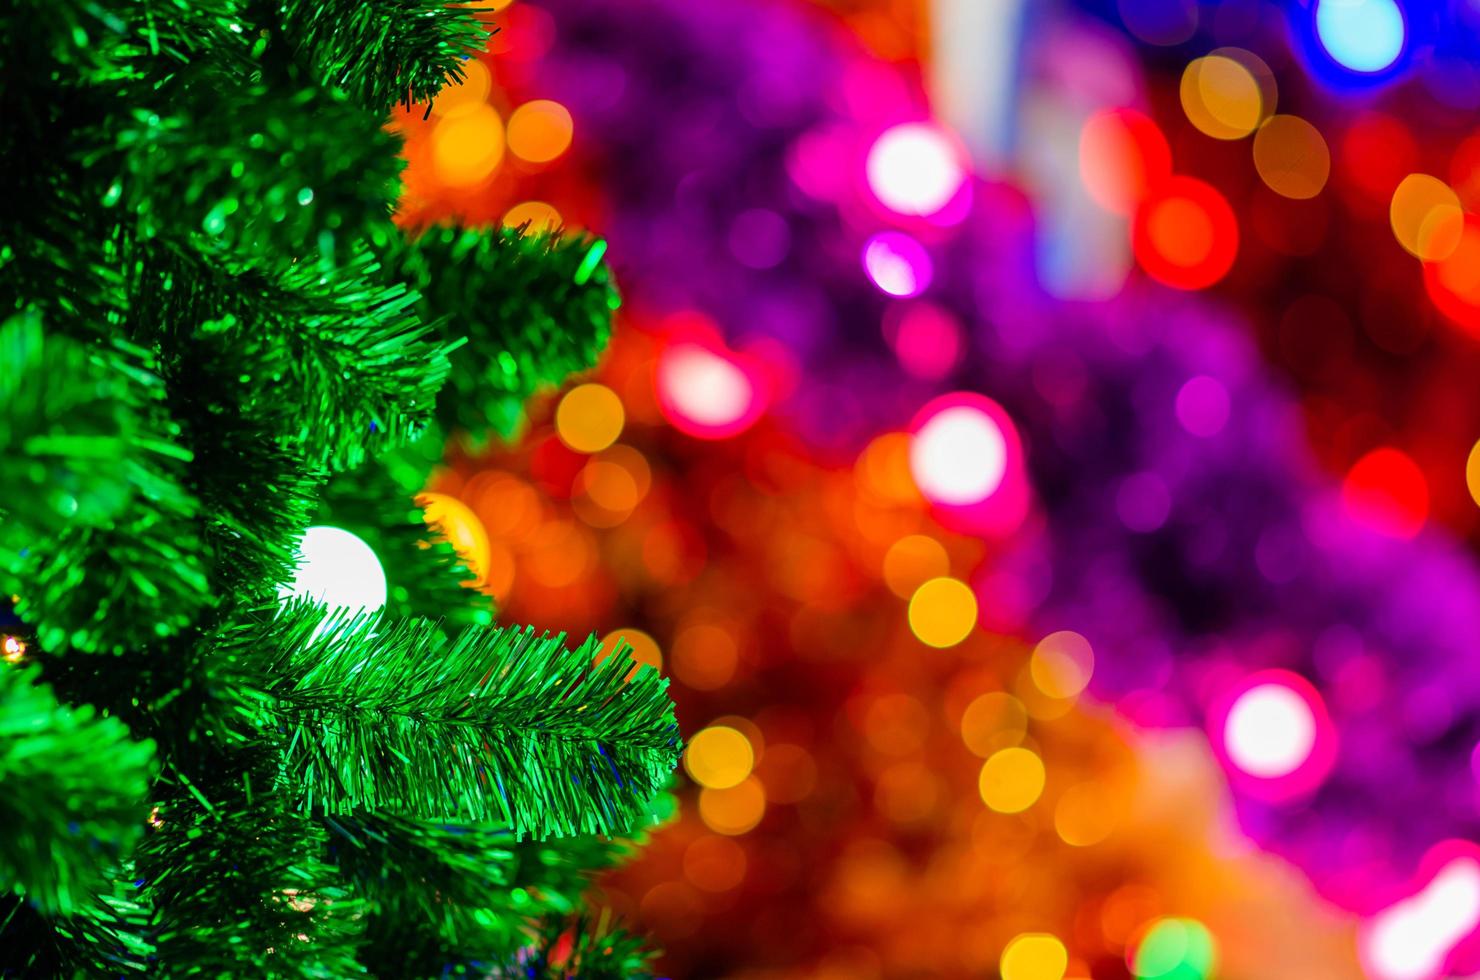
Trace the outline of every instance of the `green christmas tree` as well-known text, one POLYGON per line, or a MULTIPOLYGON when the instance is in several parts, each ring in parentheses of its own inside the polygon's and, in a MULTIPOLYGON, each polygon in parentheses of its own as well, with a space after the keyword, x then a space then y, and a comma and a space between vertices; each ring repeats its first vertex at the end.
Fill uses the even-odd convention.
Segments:
POLYGON ((384 123, 393 107, 431 100, 487 38, 486 18, 434 0, 12 0, 0 14, 1 148, 9 181, 0 203, 0 586, 10 606, 0 616, 0 976, 525 977, 644 975, 649 958, 638 942, 580 904, 589 871, 614 863, 659 810, 680 745, 665 680, 616 656, 595 664, 595 647, 495 623, 490 599, 458 584, 469 576, 447 543, 433 541, 412 499, 454 431, 478 440, 511 429, 529 393, 590 365, 605 341, 616 300, 597 240, 438 228, 410 240, 392 223, 400 161, 384 123), (288 592, 306 530, 320 524, 352 531, 377 553, 387 578, 383 610, 334 609, 288 592))

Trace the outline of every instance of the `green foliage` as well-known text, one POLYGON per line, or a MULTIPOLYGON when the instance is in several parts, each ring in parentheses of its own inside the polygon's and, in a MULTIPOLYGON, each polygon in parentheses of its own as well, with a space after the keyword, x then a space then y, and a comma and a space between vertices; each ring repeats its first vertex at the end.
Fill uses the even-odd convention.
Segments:
POLYGON ((335 813, 378 809, 423 819, 506 823, 517 835, 543 837, 626 831, 641 814, 677 761, 679 743, 666 681, 648 667, 627 678, 631 660, 618 653, 595 665, 596 638, 571 651, 562 637, 536 636, 532 629, 468 628, 449 641, 431 620, 326 619, 310 605, 294 604, 278 615, 222 638, 241 657, 264 656, 265 710, 286 745, 280 785, 301 807, 335 813))
POLYGON ((137 840, 147 814, 144 799, 153 774, 154 745, 132 741, 126 727, 114 719, 98 717, 89 705, 71 708, 59 703, 47 687, 37 683, 40 670, 0 664, 0 827, 0 888, 18 892, 45 911, 71 914, 89 901, 92 889, 101 883, 109 863, 118 861, 137 840))
POLYGON ((445 319, 453 330, 468 337, 468 346, 457 354, 457 367, 438 404, 438 415, 447 429, 461 428, 479 438, 491 431, 507 436, 522 418, 522 404, 532 393, 593 365, 609 337, 612 312, 619 303, 603 260, 606 242, 579 236, 524 233, 521 229, 467 230, 438 226, 408 241, 398 236, 378 238, 387 266, 422 295, 420 310, 426 319, 445 319))
POLYGON ((0 500, 0 584, 22 622, 34 667, 0 666, 0 976, 413 977, 508 960, 538 938, 537 922, 577 913, 589 870, 613 861, 620 848, 594 836, 642 822, 679 749, 664 683, 650 672, 626 679, 621 661, 593 668, 591 644, 569 652, 558 639, 492 627, 490 600, 460 584, 468 574, 425 526, 413 497, 439 459, 444 419, 478 431, 512 428, 522 396, 593 362, 616 306, 597 242, 440 231, 407 246, 390 219, 400 165, 383 116, 393 102, 430 100, 487 32, 472 10, 434 0, 309 3, 304 0, 15 0, 0 19, 0 66, 7 92, 0 144, 10 183, 0 202, 0 437, 11 480, 0 500), (349 528, 373 545, 390 574, 387 617, 329 624, 305 603, 277 610, 303 530, 316 520, 349 528), (520 837, 577 835, 535 844, 520 837))
POLYGON ((432 99, 446 82, 459 82, 464 76, 461 65, 471 52, 483 48, 489 27, 443 0, 381 0, 352 4, 325 3, 320 0, 289 0, 283 3, 283 32, 290 38, 301 59, 311 65, 321 82, 344 89, 361 105, 385 114, 397 103, 407 105, 432 99))

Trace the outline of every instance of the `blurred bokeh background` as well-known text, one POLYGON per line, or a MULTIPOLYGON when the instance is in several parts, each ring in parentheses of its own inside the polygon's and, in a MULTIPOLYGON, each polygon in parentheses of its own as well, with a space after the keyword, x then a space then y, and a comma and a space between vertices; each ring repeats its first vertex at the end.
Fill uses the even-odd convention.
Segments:
POLYGON ((438 518, 511 620, 623 637, 669 678, 688 743, 676 815, 596 897, 665 945, 664 970, 677 977, 999 977, 1004 980, 1431 979, 1480 974, 1480 656, 1480 128, 1480 3, 1465 0, 484 0, 501 29, 460 87, 397 118, 409 159, 403 219, 413 229, 445 218, 601 235, 625 297, 613 346, 591 377, 539 399, 513 445, 456 447, 433 488, 438 518))

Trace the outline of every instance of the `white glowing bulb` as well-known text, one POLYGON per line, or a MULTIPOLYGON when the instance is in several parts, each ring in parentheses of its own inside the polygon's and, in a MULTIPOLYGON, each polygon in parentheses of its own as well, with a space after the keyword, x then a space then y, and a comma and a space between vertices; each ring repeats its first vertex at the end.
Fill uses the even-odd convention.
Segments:
POLYGON ((1453 948, 1480 926, 1480 865, 1473 859, 1460 857, 1447 863, 1422 891, 1381 911, 1366 924, 1362 931, 1361 949, 1369 974, 1377 980, 1434 980, 1443 974, 1445 960, 1453 948))
POLYGON ((298 548, 298 565, 292 583, 279 589, 280 598, 306 597, 328 606, 330 610, 366 611, 373 612, 383 608, 387 600, 387 581, 379 559, 369 545, 352 533, 333 526, 312 526, 306 530, 298 548))
POLYGON ((1224 742, 1229 759, 1244 773, 1259 778, 1273 779, 1288 775, 1301 767, 1311 757, 1317 738, 1317 725, 1311 707, 1299 693, 1282 684, 1268 683, 1251 688, 1240 696, 1229 711, 1224 728, 1224 742))
POLYGON ((916 485, 927 498, 938 503, 963 506, 983 501, 1000 487, 1006 474, 1007 448, 1003 433, 994 420, 984 412, 969 406, 957 406, 942 410, 924 423, 914 435, 910 447, 910 466, 916 485))
POLYGON ((873 145, 867 157, 866 172, 868 183, 875 196, 889 209, 902 215, 927 216, 941 211, 955 196, 965 179, 957 148, 952 140, 936 127, 921 122, 895 126, 881 135, 873 145))
POLYGON ((717 353, 697 344, 685 343, 668 348, 659 359, 656 382, 661 403, 666 415, 678 426, 691 434, 714 438, 733 435, 754 421, 761 407, 761 396, 751 378, 741 367, 717 353))

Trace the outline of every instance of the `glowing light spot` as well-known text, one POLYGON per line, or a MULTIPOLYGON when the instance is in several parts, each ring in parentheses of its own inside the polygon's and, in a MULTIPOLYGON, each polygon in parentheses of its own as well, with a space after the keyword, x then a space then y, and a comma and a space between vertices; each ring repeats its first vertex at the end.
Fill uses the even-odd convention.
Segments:
POLYGON ((1035 647, 1030 659, 1030 674, 1035 685, 1049 697, 1061 699, 1077 697, 1087 686, 1093 673, 1094 653, 1088 641, 1080 634, 1070 631, 1059 631, 1044 637, 1035 647))
POLYGON ((1133 109, 1116 109, 1098 112, 1087 120, 1081 132, 1079 148, 1079 173, 1087 192, 1096 203, 1110 212, 1130 216, 1153 189, 1170 177, 1172 165, 1170 148, 1164 135, 1149 117, 1133 109))
POLYGON ((960 727, 963 743, 975 755, 986 759, 998 751, 1019 744, 1027 733, 1028 713, 1023 703, 1011 695, 1003 692, 989 692, 978 697, 970 703, 963 714, 960 727))
POLYGON ((600 384, 588 383, 573 388, 561 399, 555 414, 556 432, 562 442, 574 451, 584 453, 596 453, 612 445, 620 435, 625 421, 625 413, 620 399, 612 389, 600 384))
POLYGON ((27 644, 17 636, 11 635, 5 635, 0 643, 0 659, 13 664, 19 663, 24 657, 27 649, 27 644))
POLYGON ((475 585, 484 582, 488 573, 491 555, 491 545, 486 531, 477 515, 460 499, 444 494, 427 492, 416 496, 416 503, 422 507, 425 522, 445 538, 474 575, 475 585))
POLYGON ((573 132, 573 121, 567 109, 558 103, 547 100, 535 100, 523 104, 514 110, 508 122, 508 146, 515 155, 528 162, 541 163, 552 161, 564 153, 571 143, 573 132))
POLYGON ((936 380, 945 376, 958 364, 964 345, 961 326, 953 316, 944 310, 928 303, 923 302, 909 305, 890 326, 888 338, 902 367, 911 375, 928 380, 936 380))
POLYGON ((1198 921, 1186 918, 1162 918, 1153 923, 1135 945, 1129 959, 1132 971, 1139 980, 1203 980, 1212 974, 1216 963, 1216 944, 1209 930, 1198 921))
POLYGON ((908 609, 908 619, 911 630, 920 641, 930 646, 944 648, 959 644, 969 635, 977 620, 977 600, 970 587, 958 580, 942 577, 929 580, 920 586, 911 597, 908 609))
POLYGON ((279 595, 282 599, 305 597, 335 610, 374 612, 383 608, 387 601, 387 581, 379 559, 369 545, 351 532, 333 526, 312 526, 306 529, 297 549, 297 566, 292 584, 280 588, 279 595))
POLYGON ((1258 127, 1265 114, 1265 98, 1259 81, 1249 67, 1229 55, 1213 54, 1190 62, 1183 73, 1180 90, 1181 103, 1190 122, 1205 134, 1218 139, 1233 140, 1248 136, 1258 127))
POLYGON ((1406 29, 1403 12, 1395 0, 1318 0, 1315 10, 1315 24, 1318 41, 1333 60, 1353 72, 1364 73, 1379 72, 1391 66, 1402 54, 1406 38, 1406 29))
POLYGON ((1008 943, 1001 957, 1000 970, 1002 980, 1062 980, 1068 967, 1068 953, 1063 943, 1054 935, 1042 933, 1026 933, 1017 936, 1008 943))
POLYGON ((1264 183, 1278 194, 1291 199, 1309 199, 1320 193, 1329 178, 1331 163, 1329 148, 1319 131, 1306 120, 1290 115, 1275 115, 1260 126, 1253 143, 1253 156, 1256 169, 1264 183))
POLYGON ((437 94, 430 105, 434 116, 452 116, 484 103, 492 86, 492 75, 480 59, 472 58, 463 62, 461 66, 464 76, 461 82, 444 86, 437 94))
POLYGON ((943 546, 936 539, 923 535, 910 535, 896 541, 886 552, 883 562, 883 575, 885 583, 894 594, 902 598, 911 597, 920 585, 929 580, 947 575, 949 571, 949 558, 943 546))
POLYGON ((922 122, 894 126, 881 135, 872 146, 867 157, 866 172, 869 187, 880 202, 899 215, 926 216, 938 213, 955 197, 965 180, 961 151, 953 138, 934 126, 922 122))
POLYGON ((764 816, 767 802, 765 791, 759 780, 751 776, 734 786, 721 789, 705 787, 699 794, 698 809, 702 821, 713 831, 732 836, 743 834, 754 828, 764 816))
POLYGON ((1344 508, 1351 518, 1387 536, 1409 540, 1422 529, 1429 513, 1429 491, 1423 471, 1410 457, 1395 448, 1385 447, 1371 451, 1356 462, 1343 481, 1341 494, 1344 508))
POLYGON ((1464 214, 1458 194, 1440 179, 1426 174, 1414 173, 1405 177, 1393 192, 1389 209, 1390 221, 1395 237, 1405 250, 1425 261, 1438 261, 1450 257, 1460 245, 1465 223, 1464 214))
POLYGON ((1361 931, 1359 945, 1363 962, 1373 980, 1433 980, 1446 974, 1446 961, 1453 948, 1480 927, 1480 863, 1470 856, 1453 858, 1441 868, 1421 891, 1384 909, 1365 924, 1361 931))
POLYGON ((958 405, 943 409, 928 419, 913 435, 910 447, 910 469, 917 486, 928 500, 951 505, 969 505, 984 500, 998 490, 1005 478, 1007 466, 1007 444, 1001 429, 987 413, 971 405, 958 405))
POLYGON ((1240 696, 1229 713, 1224 728, 1224 740, 1230 758, 1244 773, 1261 778, 1273 778, 1288 775, 1302 766, 1310 757, 1316 741, 1316 723, 1310 707, 1296 691, 1278 684, 1270 683, 1253 688, 1240 696))
POLYGON ((464 187, 477 184, 491 175, 501 162, 505 151, 504 127, 499 115, 491 106, 479 102, 454 115, 441 118, 432 133, 431 144, 434 172, 442 183, 450 187, 464 187))
POLYGON ((611 632, 602 638, 602 642, 594 661, 599 664, 613 654, 620 645, 626 648, 626 657, 637 666, 647 665, 660 672, 663 667, 663 658, 660 646, 650 634, 642 630, 626 627, 611 632))
POLYGON ((870 279, 880 290, 889 295, 904 298, 916 296, 928 288, 933 278, 933 264, 925 248, 913 238, 901 232, 890 231, 876 234, 866 242, 862 255, 863 266, 870 279))
POLYGON ((687 434, 701 438, 718 439, 735 435, 752 425, 762 413, 764 404, 758 377, 724 352, 694 343, 677 343, 665 349, 659 358, 656 375, 659 404, 665 416, 674 426, 687 434))
POLYGON ((689 741, 683 760, 686 771, 699 785, 715 789, 725 789, 736 786, 750 776, 755 764, 755 753, 750 742, 742 732, 728 726, 712 726, 699 732, 689 741))
POLYGON ((1041 796, 1047 778, 1042 760, 1030 750, 1022 747, 1011 747, 997 751, 984 762, 979 778, 979 792, 985 804, 992 810, 1002 813, 1019 813, 1031 807, 1041 796))
POLYGON ((531 200, 522 202, 511 207, 504 215, 501 222, 505 228, 518 228, 527 226, 530 232, 552 231, 562 228, 564 224, 563 218, 555 207, 544 201, 531 200))
POLYGON ((1191 177, 1172 177, 1148 198, 1136 212, 1133 236, 1133 250, 1143 269, 1153 278, 1169 286, 1190 290, 1206 288, 1221 279, 1231 268, 1238 251, 1238 225, 1232 210, 1223 196, 1209 185, 1191 177))
POLYGON ((1227 390, 1217 379, 1203 374, 1190 379, 1179 389, 1175 402, 1175 413, 1180 424, 1190 434, 1203 438, 1209 438, 1219 433, 1227 423, 1230 413, 1230 402, 1227 390))

